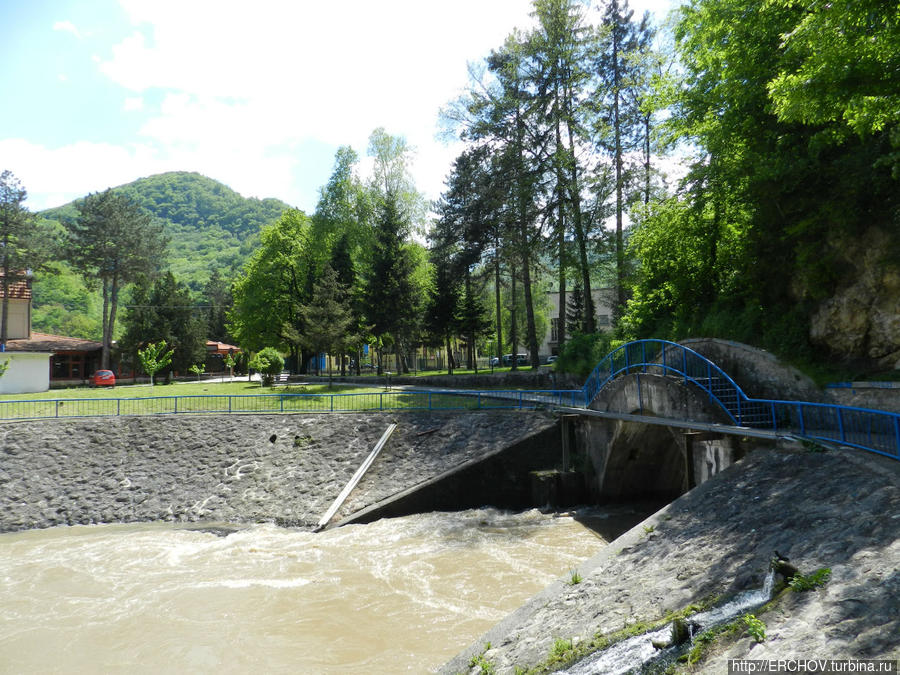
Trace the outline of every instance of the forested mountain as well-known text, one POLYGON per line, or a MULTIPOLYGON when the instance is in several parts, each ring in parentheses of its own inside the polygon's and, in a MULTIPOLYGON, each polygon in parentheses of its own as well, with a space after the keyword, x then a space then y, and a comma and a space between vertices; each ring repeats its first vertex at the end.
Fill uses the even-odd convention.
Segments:
MULTIPOLYGON (((170 172, 140 179, 112 190, 125 194, 161 222, 170 240, 167 257, 160 265, 195 292, 200 292, 215 270, 226 280, 231 279, 258 245, 260 228, 277 220, 290 205, 276 199, 245 198, 221 183, 196 173, 186 172, 170 172)), ((86 288, 83 281, 63 261, 55 265, 55 272, 40 274, 34 284, 33 330, 96 339, 100 336, 98 292, 86 288)), ((38 213, 39 217, 62 224, 77 217, 78 213, 73 203, 38 213)))

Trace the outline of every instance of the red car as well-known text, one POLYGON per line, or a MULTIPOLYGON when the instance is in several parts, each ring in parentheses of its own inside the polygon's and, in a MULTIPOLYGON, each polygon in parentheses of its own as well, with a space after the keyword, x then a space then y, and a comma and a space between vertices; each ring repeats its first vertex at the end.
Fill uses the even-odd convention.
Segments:
POLYGON ((116 382, 114 373, 109 370, 97 370, 92 376, 90 380, 91 386, 109 386, 114 387, 116 382))

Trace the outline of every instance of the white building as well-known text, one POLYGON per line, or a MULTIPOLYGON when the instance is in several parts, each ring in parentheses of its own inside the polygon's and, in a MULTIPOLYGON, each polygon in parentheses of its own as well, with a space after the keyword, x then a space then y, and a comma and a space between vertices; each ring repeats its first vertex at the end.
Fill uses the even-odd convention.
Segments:
MULTIPOLYGON (((540 356, 545 357, 551 355, 558 355, 559 351, 558 336, 559 309, 560 295, 558 291, 549 291, 548 295, 550 310, 550 323, 546 334, 540 347, 540 356)), ((598 331, 606 331, 611 329, 612 321, 614 289, 610 288, 598 288, 591 291, 595 312, 595 322, 598 331)), ((570 331, 566 332, 571 335, 570 331)))
MULTIPOLYGON (((31 338, 31 278, 12 281, 9 285, 7 338, 7 351, 0 353, 0 363, 8 363, 8 369, 0 378, 0 394, 40 392, 49 390, 49 364, 52 353, 39 348, 23 349, 17 345, 29 342, 31 338)), ((2 302, 3 288, 0 283, 0 302, 2 302)))

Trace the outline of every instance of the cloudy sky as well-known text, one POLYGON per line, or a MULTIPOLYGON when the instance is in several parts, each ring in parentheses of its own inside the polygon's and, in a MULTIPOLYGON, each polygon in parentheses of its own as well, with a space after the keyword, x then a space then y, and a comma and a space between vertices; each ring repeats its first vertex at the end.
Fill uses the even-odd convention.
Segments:
MULTIPOLYGON (((481 60, 516 27, 529 27, 530 0, 328 0, 0 0, 0 170, 9 169, 26 185, 31 210, 43 209, 145 176, 172 170, 195 171, 227 184, 245 196, 276 197, 312 213, 320 187, 329 179, 337 147, 349 144, 364 157, 369 133, 379 125, 417 148, 413 172, 419 188, 436 199, 457 149, 435 139, 439 109, 459 94, 467 80, 467 63, 481 60)), ((662 17, 671 0, 630 0, 637 14, 648 8, 662 17)))

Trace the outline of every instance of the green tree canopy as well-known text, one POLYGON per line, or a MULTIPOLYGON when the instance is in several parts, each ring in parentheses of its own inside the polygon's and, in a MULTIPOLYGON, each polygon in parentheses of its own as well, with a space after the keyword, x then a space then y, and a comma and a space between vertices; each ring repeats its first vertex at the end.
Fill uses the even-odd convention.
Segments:
POLYGON ((124 320, 125 332, 120 342, 123 354, 133 357, 143 345, 152 342, 164 342, 172 347, 175 353, 171 360, 172 368, 181 373, 187 372, 193 364, 206 362, 206 329, 205 312, 196 305, 187 286, 177 281, 170 271, 151 284, 145 279, 140 279, 133 289, 132 300, 124 320))
POLYGON ((162 369, 171 363, 174 349, 167 349, 167 345, 164 340, 158 343, 150 343, 145 348, 138 350, 137 355, 143 369, 149 376, 151 381, 151 386, 154 386, 154 375, 162 369))
POLYGON ((69 223, 69 239, 66 247, 68 260, 85 279, 100 284, 103 298, 101 367, 109 368, 109 352, 115 327, 120 291, 128 283, 153 274, 163 258, 168 242, 161 225, 126 196, 109 190, 102 193, 94 193, 77 203, 78 217, 69 223))

